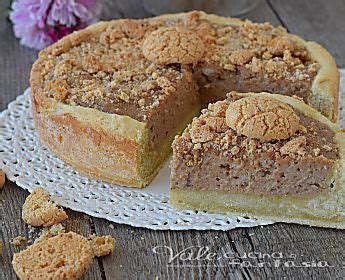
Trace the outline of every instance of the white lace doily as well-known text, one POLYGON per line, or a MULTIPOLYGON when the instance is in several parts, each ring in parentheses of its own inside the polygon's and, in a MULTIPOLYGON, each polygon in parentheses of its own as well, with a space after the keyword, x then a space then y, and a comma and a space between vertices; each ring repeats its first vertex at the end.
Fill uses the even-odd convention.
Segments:
POLYGON ((19 186, 30 191, 40 185, 46 189, 60 205, 97 217, 103 218, 118 223, 159 230, 185 230, 189 229, 206 230, 227 230, 239 227, 249 227, 274 223, 272 221, 251 219, 247 217, 238 217, 216 214, 210 214, 206 212, 186 211, 177 210, 170 205, 168 196, 169 188, 169 164, 165 166, 147 189, 134 189, 117 186, 90 179, 80 174, 53 155, 46 147, 41 145, 33 123, 29 94, 31 89, 27 89, 23 95, 18 96, 16 100, 9 104, 8 109, 0 113, 0 167, 6 174, 8 179, 15 182, 19 186))

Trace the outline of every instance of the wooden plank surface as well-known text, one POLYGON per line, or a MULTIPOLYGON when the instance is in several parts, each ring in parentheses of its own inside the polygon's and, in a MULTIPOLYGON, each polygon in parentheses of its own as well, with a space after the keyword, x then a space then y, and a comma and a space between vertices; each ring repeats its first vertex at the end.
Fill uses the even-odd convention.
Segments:
POLYGON ((302 36, 303 38, 321 43, 334 57, 339 67, 345 67, 344 47, 345 43, 344 29, 345 25, 345 2, 341 0, 314 1, 310 0, 292 0, 288 1, 284 0, 269 0, 269 4, 287 29, 292 33, 302 36))
MULTIPOLYGON (((92 233, 113 235, 117 240, 115 253, 104 258, 95 260, 85 279, 220 279, 228 278, 237 279, 344 279, 344 256, 343 249, 345 244, 343 231, 338 230, 314 228, 296 225, 281 224, 245 229, 238 229, 226 232, 204 231, 155 231, 116 224, 69 210, 68 213, 70 217, 65 227, 87 235, 92 233), (320 261, 326 261, 329 267, 316 267, 310 268, 290 267, 294 264, 298 265, 307 262, 314 266, 320 261), (169 256, 182 253, 169 263, 169 256), (203 254, 200 260, 196 260, 198 252, 203 254)), ((343 1, 311 1, 261 1, 254 10, 240 17, 260 22, 268 21, 276 25, 283 24, 292 32, 311 40, 315 40, 326 46, 336 58, 338 65, 345 66, 345 36, 342 31, 344 24, 345 5, 343 1), (320 14, 324 19, 320 22, 320 14)), ((0 71, 0 110, 4 109, 8 104, 28 86, 28 76, 31 65, 37 56, 37 52, 21 46, 13 35, 10 24, 6 19, 6 9, 9 5, 9 1, 0 1, 0 64, 4 70, 0 71)), ((19 235, 23 235, 30 239, 35 237, 28 229, 21 219, 21 207, 28 193, 8 181, 0 195, 0 237, 5 246, 4 255, 0 260, 0 279, 17 279, 10 264, 13 253, 19 249, 9 244, 10 239, 19 235)), ((125 1, 114 1, 106 0, 102 19, 125 17, 133 17, 138 18, 152 16, 159 7, 154 10, 148 1, 129 0, 125 1)), ((176 5, 181 1, 175 1, 176 5)))

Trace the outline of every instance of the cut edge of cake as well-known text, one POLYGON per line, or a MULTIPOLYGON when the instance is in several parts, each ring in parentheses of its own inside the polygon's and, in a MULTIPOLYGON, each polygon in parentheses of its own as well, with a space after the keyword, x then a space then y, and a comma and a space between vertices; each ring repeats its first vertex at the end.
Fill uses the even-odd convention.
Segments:
POLYGON ((102 180, 109 183, 142 188, 151 182, 171 152, 171 143, 176 134, 180 134, 194 116, 198 114, 199 108, 191 112, 183 123, 168 135, 164 142, 155 150, 149 149, 148 125, 124 115, 108 114, 95 109, 78 106, 73 107, 52 100, 49 109, 43 109, 34 112, 35 123, 42 141, 55 153, 62 159, 77 170, 91 178, 102 180))
MULTIPOLYGON (((328 183, 334 181, 334 187, 330 189, 327 193, 323 193, 312 196, 303 196, 299 197, 287 196, 240 193, 231 193, 221 190, 195 190, 176 188, 171 184, 170 197, 171 204, 179 209, 188 209, 233 215, 248 216, 251 218, 259 218, 270 219, 277 222, 297 223, 315 226, 345 229, 345 163, 345 132, 337 128, 335 124, 313 108, 295 98, 276 94, 264 93, 258 94, 264 96, 276 99, 290 105, 295 109, 307 116, 326 125, 335 133, 334 140, 337 144, 340 157, 329 172, 327 178, 328 183)), ((243 93, 238 95, 247 96, 258 95, 256 93, 243 93)))

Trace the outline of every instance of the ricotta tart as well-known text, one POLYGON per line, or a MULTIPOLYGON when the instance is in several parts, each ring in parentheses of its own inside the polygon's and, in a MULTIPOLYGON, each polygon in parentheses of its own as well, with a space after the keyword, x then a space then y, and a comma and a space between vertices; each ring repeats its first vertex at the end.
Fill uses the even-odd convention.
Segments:
POLYGON ((345 181, 344 177, 345 155, 345 133, 337 128, 331 121, 299 99, 294 97, 265 93, 231 93, 226 100, 217 102, 204 109, 200 117, 194 119, 181 136, 177 136, 173 143, 173 153, 171 177, 171 203, 179 208, 245 215, 252 217, 271 219, 275 221, 298 223, 319 226, 345 228, 345 181))
POLYGON ((232 90, 258 92, 265 91, 290 95, 296 94, 331 120, 336 120, 339 75, 335 62, 328 52, 316 43, 305 41, 280 27, 276 28, 267 23, 260 24, 196 12, 173 14, 139 20, 116 20, 98 23, 64 38, 41 52, 31 71, 32 103, 36 126, 42 141, 59 157, 79 171, 92 178, 131 187, 144 187, 151 181, 171 151, 170 145, 175 135, 182 131, 190 120, 211 102, 226 99, 226 93, 232 90))

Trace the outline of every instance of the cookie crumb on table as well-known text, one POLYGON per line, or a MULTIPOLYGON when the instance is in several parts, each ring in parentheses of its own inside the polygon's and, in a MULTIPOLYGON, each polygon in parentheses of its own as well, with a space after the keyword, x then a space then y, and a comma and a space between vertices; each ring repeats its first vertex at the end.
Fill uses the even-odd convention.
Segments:
POLYGON ((23 206, 22 213, 22 217, 25 222, 33 226, 50 226, 58 223, 68 218, 68 217, 64 210, 58 207, 54 202, 50 200, 50 196, 42 187, 38 187, 27 197, 23 206))
POLYGON ((112 237, 108 235, 104 236, 97 236, 94 234, 92 235, 90 235, 92 246, 94 256, 99 257, 107 255, 113 252, 114 251, 115 243, 115 239, 112 237))
POLYGON ((5 182, 5 174, 0 168, 0 190, 2 190, 4 186, 5 182))
POLYGON ((18 247, 24 245, 22 244, 26 242, 26 238, 23 236, 18 236, 14 238, 13 238, 10 243, 13 245, 18 247))

